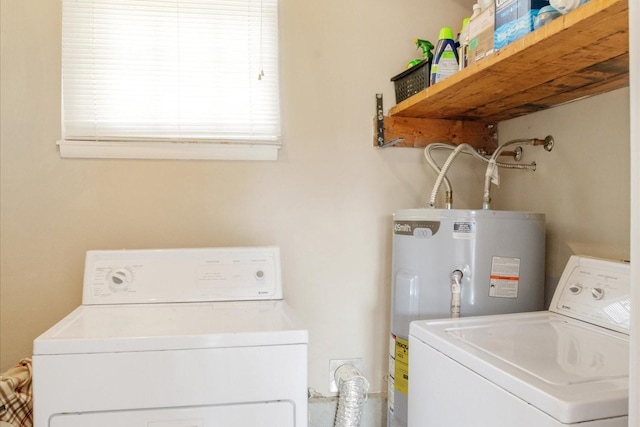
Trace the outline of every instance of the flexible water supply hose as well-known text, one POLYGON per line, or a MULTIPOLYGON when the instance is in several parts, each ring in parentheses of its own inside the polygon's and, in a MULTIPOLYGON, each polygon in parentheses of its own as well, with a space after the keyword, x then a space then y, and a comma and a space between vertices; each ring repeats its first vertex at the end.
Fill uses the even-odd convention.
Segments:
MULTIPOLYGON (((430 166, 439 177, 442 170, 438 166, 433 159, 431 155, 431 150, 435 149, 444 148, 454 150, 455 146, 449 144, 439 143, 433 143, 426 146, 424 152, 424 156, 430 166)), ((447 196, 447 202, 452 196, 452 190, 450 182, 446 176, 444 176, 442 181, 443 181, 445 185, 445 189, 447 196)), ((435 200, 432 202, 430 198, 429 207, 435 207, 435 200)), ((436 192, 437 195, 437 189, 436 192)))
POLYGON ((485 180, 483 196, 483 209, 490 209, 491 201, 490 193, 491 183, 497 176, 496 166, 499 166, 496 160, 502 150, 511 145, 535 145, 533 146, 543 145, 546 151, 551 151, 554 145, 554 138, 550 135, 543 140, 537 138, 521 139, 515 139, 507 142, 499 146, 494 152, 489 161, 485 174, 485 180))
MULTIPOLYGON (((467 148, 467 144, 462 143, 458 145, 448 157, 440 171, 436 180, 429 202, 429 207, 435 207, 435 200, 437 196, 437 193, 443 180, 444 179, 449 168, 456 156, 463 150, 467 148)), ((452 203, 452 194, 450 183, 448 186, 447 193, 446 208, 450 210, 452 203)))
MULTIPOLYGON (((453 194, 451 185, 446 175, 447 171, 454 159, 460 151, 470 154, 477 159, 486 162, 490 160, 478 152, 475 148, 468 144, 462 143, 457 146, 451 144, 439 143, 433 143, 424 148, 424 155, 428 163, 431 167, 438 175, 429 200, 429 207, 434 208, 436 203, 437 194, 443 182, 445 186, 446 196, 445 206, 447 210, 452 208, 452 200, 453 194), (431 149, 449 149, 455 151, 449 155, 442 169, 439 168, 431 156, 431 149)), ((536 166, 535 162, 525 165, 508 163, 496 162, 497 167, 513 169, 524 169, 535 170, 536 166)))
POLYGON ((338 387, 339 396, 334 427, 359 427, 362 414, 363 405, 367 398, 367 392, 369 388, 369 383, 365 377, 352 365, 346 364, 339 367, 335 372, 335 380, 338 387))

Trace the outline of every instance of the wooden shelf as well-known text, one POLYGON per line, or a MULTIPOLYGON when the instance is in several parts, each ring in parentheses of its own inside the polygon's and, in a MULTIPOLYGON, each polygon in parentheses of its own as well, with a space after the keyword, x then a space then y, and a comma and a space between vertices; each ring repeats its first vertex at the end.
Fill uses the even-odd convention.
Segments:
MULTIPOLYGON (((449 120, 453 123, 472 121, 491 124, 524 115, 585 97, 629 86, 629 71, 628 0, 592 0, 577 9, 551 22, 473 65, 405 100, 391 108, 385 122, 396 121, 400 118, 449 120)), ((478 146, 485 146, 486 136, 481 140, 471 141, 478 146)), ((412 146, 424 146, 430 141, 419 141, 412 146)))

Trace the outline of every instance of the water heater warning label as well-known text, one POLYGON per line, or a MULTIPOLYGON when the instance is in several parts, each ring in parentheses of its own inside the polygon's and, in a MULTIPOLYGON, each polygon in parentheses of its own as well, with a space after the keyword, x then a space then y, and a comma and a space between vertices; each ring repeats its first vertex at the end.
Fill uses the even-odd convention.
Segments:
POLYGON ((506 298, 517 298, 518 294, 518 290, 520 267, 520 258, 494 257, 493 256, 491 269, 489 297, 506 298))

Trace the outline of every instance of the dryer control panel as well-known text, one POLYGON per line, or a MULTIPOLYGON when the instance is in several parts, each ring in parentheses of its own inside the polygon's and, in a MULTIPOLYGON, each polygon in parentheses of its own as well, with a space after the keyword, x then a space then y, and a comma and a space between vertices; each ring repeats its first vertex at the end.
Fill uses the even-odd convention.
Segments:
POLYGON ((280 252, 278 247, 243 247, 239 248, 207 248, 183 249, 88 251, 86 255, 83 291, 83 305, 107 304, 214 301, 261 300, 282 299, 280 252))
POLYGON ((607 260, 581 256, 572 256, 566 266, 556 290, 549 310, 564 315, 623 333, 629 333, 631 304, 630 293, 630 266, 628 262, 607 260))

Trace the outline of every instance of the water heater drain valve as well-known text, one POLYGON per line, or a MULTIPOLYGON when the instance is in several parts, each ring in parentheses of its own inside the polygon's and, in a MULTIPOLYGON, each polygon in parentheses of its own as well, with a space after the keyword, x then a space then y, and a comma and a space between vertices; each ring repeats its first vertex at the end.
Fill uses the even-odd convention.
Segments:
POLYGON ((460 316, 461 292, 461 285, 463 274, 461 270, 455 270, 450 274, 451 284, 451 294, 452 292, 451 301, 451 318, 457 318, 460 316))

